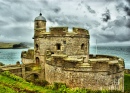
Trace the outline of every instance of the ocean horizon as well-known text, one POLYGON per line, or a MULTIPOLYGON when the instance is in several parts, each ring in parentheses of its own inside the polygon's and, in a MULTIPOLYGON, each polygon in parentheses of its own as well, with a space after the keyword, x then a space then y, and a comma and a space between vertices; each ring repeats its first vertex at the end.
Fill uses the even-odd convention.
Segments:
MULTIPOLYGON (((97 54, 110 55, 119 57, 124 59, 125 64, 125 68, 128 69, 130 69, 130 61, 129 63, 130 59, 130 46, 97 46, 97 49, 96 46, 90 46, 90 52, 88 53, 96 55, 97 54)), ((27 49, 0 49, 0 62, 1 62, 7 65, 12 64, 16 64, 17 61, 21 62, 21 52, 24 51, 29 50, 27 49)))

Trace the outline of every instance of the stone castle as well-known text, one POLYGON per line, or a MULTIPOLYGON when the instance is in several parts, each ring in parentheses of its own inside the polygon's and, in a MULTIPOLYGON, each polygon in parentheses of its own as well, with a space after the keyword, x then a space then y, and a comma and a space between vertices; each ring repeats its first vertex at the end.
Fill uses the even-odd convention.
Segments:
MULTIPOLYGON (((18 67, 10 69, 11 72, 26 79, 30 79, 30 78, 34 80, 36 79, 45 80, 52 84, 55 82, 66 83, 66 85, 72 88, 78 87, 80 88, 84 88, 96 90, 117 90, 124 91, 124 60, 121 58, 115 56, 105 55, 95 55, 89 54, 89 40, 90 38, 89 31, 85 29, 81 28, 73 27, 73 31, 68 31, 68 27, 51 27, 49 28, 49 32, 46 31, 46 19, 42 16, 41 12, 39 16, 35 18, 34 23, 34 50, 32 49, 27 50, 29 51, 23 51, 21 54, 22 64, 17 64, 18 67)), ((8 70, 5 68, 3 68, 3 70, 8 70)))

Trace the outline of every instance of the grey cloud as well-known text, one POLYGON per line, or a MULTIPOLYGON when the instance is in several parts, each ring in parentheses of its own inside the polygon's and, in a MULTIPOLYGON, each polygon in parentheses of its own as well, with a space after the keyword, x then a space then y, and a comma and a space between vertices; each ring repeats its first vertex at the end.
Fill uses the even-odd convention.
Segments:
POLYGON ((53 10, 55 13, 59 13, 61 9, 62 8, 56 7, 58 8, 54 8, 53 10))
POLYGON ((102 19, 105 23, 106 22, 111 19, 109 10, 107 9, 106 8, 106 12, 102 14, 102 19))
POLYGON ((86 6, 89 12, 92 13, 96 13, 90 6, 86 6))
POLYGON ((126 6, 125 5, 124 9, 128 16, 130 16, 130 8, 126 6))
POLYGON ((0 26, 4 26, 8 25, 8 22, 7 22, 0 20, 0 26))
POLYGON ((128 19, 126 25, 129 29, 130 27, 130 19, 128 19))
MULTIPOLYGON (((88 28, 91 36, 91 38, 93 38, 97 37, 99 42, 110 42, 117 41, 121 42, 130 40, 129 35, 130 37, 129 28, 130 21, 125 18, 123 18, 124 14, 118 14, 122 17, 121 18, 111 19, 116 15, 110 14, 111 11, 111 3, 115 3, 115 8, 117 8, 117 11, 124 11, 124 3, 118 3, 118 1, 114 0, 99 0, 101 1, 95 0, 81 0, 77 1, 73 0, 65 0, 67 1, 61 0, 60 2, 57 0, 8 0, 4 0, 0 2, 0 28, 1 28, 0 33, 1 34, 0 39, 1 37, 4 42, 4 38, 7 40, 14 41, 12 40, 18 41, 16 40, 23 41, 33 41, 32 37, 34 33, 33 28, 33 21, 39 14, 40 10, 40 8, 43 15, 47 20, 47 24, 54 26, 55 24, 59 26, 65 26, 72 27, 76 26, 79 27, 88 28), (108 9, 102 16, 102 10, 103 12, 105 8, 103 5, 101 11, 98 11, 98 8, 95 8, 94 4, 98 5, 99 3, 106 4, 106 3, 110 3, 108 7, 109 11, 108 9), (103 18, 103 21, 101 21, 100 16, 104 17, 103 18), (31 21, 32 25, 30 26, 29 22, 30 23, 31 21), (89 5, 90 2, 93 5, 89 5), (105 27, 104 23, 105 24, 107 25, 105 27), (97 34, 99 35, 94 35, 97 34)), ((130 10, 129 9, 125 9, 126 13, 130 10)))
POLYGON ((130 4, 130 0, 125 0, 129 3, 127 4, 130 4))

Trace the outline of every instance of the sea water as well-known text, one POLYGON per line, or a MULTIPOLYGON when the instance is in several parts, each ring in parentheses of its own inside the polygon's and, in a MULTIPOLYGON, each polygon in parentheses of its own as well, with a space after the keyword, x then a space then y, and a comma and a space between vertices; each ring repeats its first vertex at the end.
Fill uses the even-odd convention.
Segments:
MULTIPOLYGON (((117 56, 123 58, 125 62, 125 68, 126 68, 130 69, 130 46, 98 46, 97 49, 97 54, 101 54, 110 55, 117 56)), ((20 61, 21 63, 21 52, 26 50, 28 49, 0 49, 0 62, 3 62, 5 64, 16 64, 17 61, 20 61)), ((91 46, 90 49, 90 54, 96 54, 96 48, 95 46, 91 46)))
POLYGON ((125 63, 125 68, 130 69, 130 46, 98 46, 96 49, 96 46, 92 46, 90 49, 90 54, 96 54, 96 50, 97 52, 97 54, 111 55, 123 58, 125 63))
POLYGON ((0 49, 0 62, 1 62, 7 65, 10 64, 16 64, 17 61, 21 62, 21 52, 26 50, 28 49, 0 49))

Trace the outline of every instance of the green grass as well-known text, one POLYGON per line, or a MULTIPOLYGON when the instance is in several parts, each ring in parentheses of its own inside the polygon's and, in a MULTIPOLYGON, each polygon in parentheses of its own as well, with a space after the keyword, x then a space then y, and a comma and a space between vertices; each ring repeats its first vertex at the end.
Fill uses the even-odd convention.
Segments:
MULTIPOLYGON (((15 74, 11 74, 8 72, 4 72, 0 73, 0 93, 123 93, 119 91, 108 91, 104 90, 100 91, 94 91, 86 89, 82 89, 78 88, 72 89, 65 86, 67 85, 60 83, 54 83, 53 85, 49 86, 41 87, 43 86, 38 86, 32 83, 30 83, 24 80, 24 79, 14 75, 15 74)), ((125 84, 124 83, 125 87, 125 93, 130 93, 129 90, 130 92, 130 74, 125 74, 125 78, 124 82, 125 84)))
POLYGON ((0 75, 0 93, 49 93, 50 90, 49 89, 45 89, 44 87, 34 85, 34 84, 27 82, 23 79, 19 77, 9 73, 10 72, 5 72, 1 74, 0 75))
POLYGON ((125 74, 124 79, 124 90, 128 93, 130 93, 130 74, 125 74))

